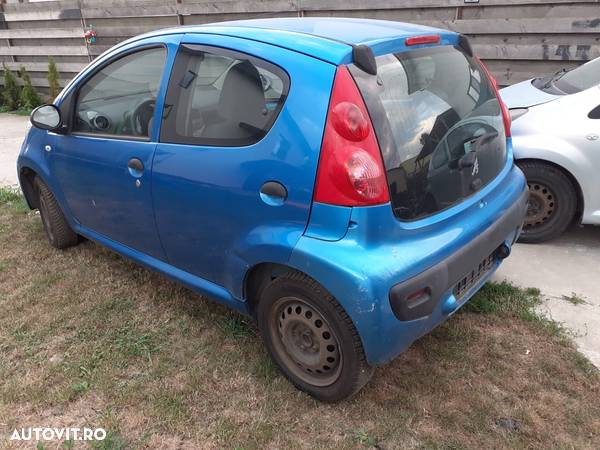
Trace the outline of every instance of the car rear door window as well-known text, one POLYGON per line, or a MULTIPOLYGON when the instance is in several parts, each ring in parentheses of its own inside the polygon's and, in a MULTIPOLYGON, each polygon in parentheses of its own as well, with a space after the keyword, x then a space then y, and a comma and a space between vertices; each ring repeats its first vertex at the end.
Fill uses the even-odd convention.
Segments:
POLYGON ((238 146, 249 145, 261 140, 274 123, 285 100, 289 86, 289 77, 280 67, 254 57, 236 52, 199 45, 184 44, 180 47, 172 73, 166 98, 161 131, 161 142, 172 143, 217 146, 238 146))
POLYGON ((157 95, 164 69, 167 50, 162 46, 142 50, 128 54, 106 65, 85 82, 78 92, 72 131, 78 133, 87 133, 141 138, 148 139, 157 95))

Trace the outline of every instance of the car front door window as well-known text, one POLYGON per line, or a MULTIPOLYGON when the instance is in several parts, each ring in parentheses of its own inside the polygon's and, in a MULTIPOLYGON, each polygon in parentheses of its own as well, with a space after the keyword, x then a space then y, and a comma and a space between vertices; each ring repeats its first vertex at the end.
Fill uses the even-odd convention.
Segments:
POLYGON ((153 47, 124 56, 102 68, 85 83, 79 91, 76 104, 73 132, 78 133, 112 135, 124 138, 149 138, 156 99, 162 77, 167 53, 165 47, 153 47))

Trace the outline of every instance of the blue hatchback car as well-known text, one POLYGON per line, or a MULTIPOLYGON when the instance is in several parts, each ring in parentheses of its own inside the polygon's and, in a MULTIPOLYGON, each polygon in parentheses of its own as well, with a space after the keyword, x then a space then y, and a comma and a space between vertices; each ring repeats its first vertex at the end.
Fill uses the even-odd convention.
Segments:
POLYGON ((510 135, 510 119, 489 73, 474 55, 467 39, 457 33, 396 22, 352 19, 294 18, 252 20, 163 30, 133 38, 104 53, 74 78, 53 103, 36 109, 18 161, 19 182, 31 208, 39 208, 49 242, 58 249, 75 245, 82 235, 256 319, 268 351, 285 376, 299 388, 324 401, 336 401, 353 394, 367 382, 375 366, 388 362, 456 311, 487 281, 518 237, 526 210, 527 190, 523 175, 513 163, 510 135))

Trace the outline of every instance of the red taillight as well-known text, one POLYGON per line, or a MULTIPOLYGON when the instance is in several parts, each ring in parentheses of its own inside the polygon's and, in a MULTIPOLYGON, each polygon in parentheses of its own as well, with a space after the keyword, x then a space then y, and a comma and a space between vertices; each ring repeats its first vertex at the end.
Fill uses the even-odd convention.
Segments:
POLYGON ((356 85, 346 66, 340 66, 337 70, 334 82, 320 156, 314 196, 314 200, 318 202, 344 206, 362 206, 389 202, 385 173, 379 148, 368 112, 356 85))
POLYGON ((502 114, 506 138, 511 137, 511 126, 512 120, 508 108, 501 98, 498 88, 497 80, 495 78, 491 73, 485 64, 476 56, 475 58, 491 83, 495 94, 500 105, 502 114))
POLYGON ((364 140, 370 132, 368 119, 363 114, 358 106, 353 103, 345 101, 338 104, 331 110, 331 115, 332 123, 336 131, 346 139, 357 142, 364 140))
POLYGON ((406 46, 410 46, 426 44, 434 44, 440 42, 440 35, 426 35, 424 36, 417 36, 408 38, 404 41, 406 46))

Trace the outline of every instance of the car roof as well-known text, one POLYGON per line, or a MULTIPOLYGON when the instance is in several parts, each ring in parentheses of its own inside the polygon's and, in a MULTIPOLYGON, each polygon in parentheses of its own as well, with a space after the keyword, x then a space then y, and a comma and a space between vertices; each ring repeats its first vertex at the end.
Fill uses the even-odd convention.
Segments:
POLYGON ((457 37, 456 33, 420 25, 383 20, 348 18, 273 18, 242 20, 192 26, 186 26, 155 31, 132 39, 135 40, 146 37, 177 33, 196 34, 217 34, 254 40, 286 48, 337 64, 350 62, 352 45, 365 45, 370 47, 376 55, 389 52, 395 46, 397 51, 404 46, 404 40, 408 37, 427 34, 440 34, 443 43, 454 43, 457 37))
POLYGON ((332 18, 318 17, 316 18, 276 18, 243 20, 219 23, 220 26, 241 27, 253 27, 268 30, 276 30, 307 34, 330 40, 336 40, 355 45, 368 45, 384 40, 411 36, 440 30, 420 25, 383 20, 348 18, 332 18))

